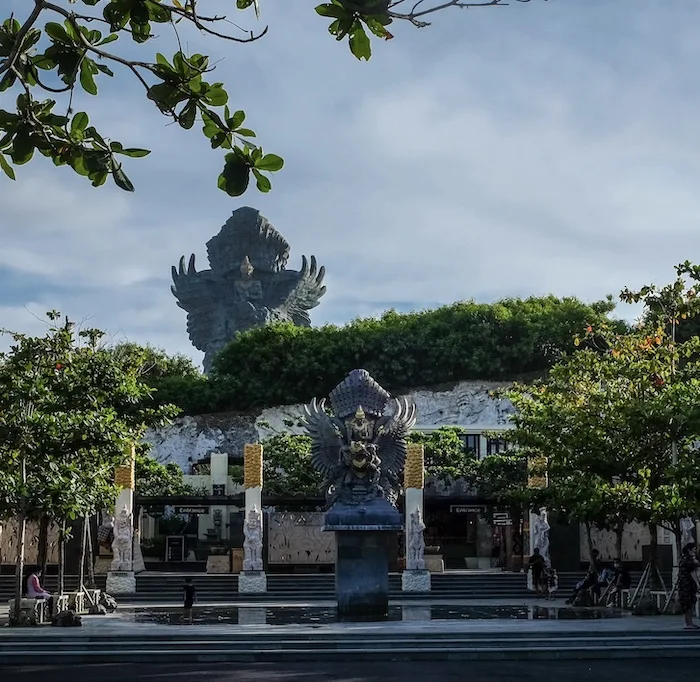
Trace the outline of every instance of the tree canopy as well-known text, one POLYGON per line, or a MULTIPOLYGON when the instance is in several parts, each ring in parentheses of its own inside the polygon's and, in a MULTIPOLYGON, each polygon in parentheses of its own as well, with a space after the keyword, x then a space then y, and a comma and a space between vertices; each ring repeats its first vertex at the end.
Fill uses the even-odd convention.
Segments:
MULTIPOLYGON (((252 178, 261 193, 272 189, 268 174, 282 169, 284 161, 277 155, 264 152, 246 121, 245 111, 230 106, 226 84, 211 79, 215 66, 207 55, 186 52, 185 30, 197 30, 208 39, 243 44, 259 40, 267 34, 267 27, 249 31, 223 15, 212 12, 211 4, 192 0, 24 0, 21 16, 9 15, 0 25, 0 91, 16 91, 16 107, 12 110, 0 109, 0 167, 8 177, 15 179, 14 166, 26 165, 38 151, 59 166, 67 166, 99 187, 111 176, 116 185, 127 192, 135 189, 123 168, 123 158, 145 157, 150 150, 129 147, 98 130, 90 123, 89 107, 77 102, 84 95, 95 96, 104 77, 134 77, 159 113, 184 129, 191 129, 198 123, 212 148, 224 151, 224 166, 218 178, 218 187, 233 197, 245 193, 252 178), (168 40, 159 34, 163 27, 169 27, 178 50, 168 58, 158 48, 167 49, 168 40), (152 49, 137 60, 130 43, 152 49)), ((369 60, 371 53, 370 34, 385 41, 394 38, 388 27, 397 19, 419 27, 428 26, 427 18, 435 12, 451 8, 484 7, 508 4, 503 0, 412 2, 405 0, 331 0, 316 7, 317 14, 330 21, 327 31, 339 41, 346 41, 356 59, 369 60)), ((260 19, 260 0, 236 0, 235 9, 246 14, 241 20, 249 20, 251 8, 260 19)))
POLYGON ((572 340, 576 333, 605 319, 614 306, 609 300, 586 305, 575 298, 540 297, 509 299, 490 304, 467 301, 432 310, 405 314, 390 310, 379 319, 360 319, 346 325, 305 328, 284 324, 253 329, 240 334, 215 358, 213 376, 169 376, 153 382, 159 401, 177 404, 185 413, 192 414, 227 411, 250 411, 278 405, 303 402, 326 394, 354 368, 364 367, 389 391, 394 392, 467 380, 506 380, 529 375, 541 375, 564 351, 573 349, 572 340))

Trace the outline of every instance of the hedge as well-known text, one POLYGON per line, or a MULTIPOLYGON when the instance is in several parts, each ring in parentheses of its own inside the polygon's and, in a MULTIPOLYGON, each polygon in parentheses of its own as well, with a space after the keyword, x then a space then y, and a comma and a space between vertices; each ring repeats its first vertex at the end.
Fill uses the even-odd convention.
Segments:
POLYGON ((174 402, 188 415, 225 411, 248 412, 274 406, 308 401, 315 396, 324 396, 354 368, 365 368, 388 390, 395 393, 416 388, 468 380, 506 380, 540 374, 546 370, 561 353, 573 349, 572 336, 607 317, 614 307, 611 299, 587 305, 577 299, 549 296, 504 300, 494 303, 461 302, 433 310, 406 314, 391 310, 378 319, 358 319, 346 325, 305 328, 282 324, 253 329, 239 335, 215 357, 212 377, 168 376, 154 381, 158 402, 174 402))

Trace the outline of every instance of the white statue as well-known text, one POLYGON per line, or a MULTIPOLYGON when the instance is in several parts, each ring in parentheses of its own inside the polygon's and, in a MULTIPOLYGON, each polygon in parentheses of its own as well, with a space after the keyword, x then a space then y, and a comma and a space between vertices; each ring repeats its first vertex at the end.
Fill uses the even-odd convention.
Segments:
POLYGON ((681 546, 683 547, 689 543, 694 541, 693 534, 695 527, 695 522, 692 517, 686 517, 680 519, 681 541, 681 546))
POLYGON ((534 551, 534 548, 538 548, 540 553, 544 559, 545 563, 548 568, 551 564, 550 555, 550 547, 549 536, 550 526, 548 522, 546 509, 542 507, 539 511, 539 515, 535 518, 533 526, 533 546, 530 551, 534 551))
POLYGON ((117 516, 114 522, 114 535, 112 543, 113 560, 111 566, 111 571, 132 571, 132 565, 133 532, 132 515, 126 505, 117 516))
POLYGON ((263 571, 262 551, 263 547, 262 540, 262 516, 255 506, 252 507, 244 524, 244 552, 243 571, 263 571))
POLYGON ((424 555, 425 545, 423 533, 426 527, 422 520, 421 510, 418 506, 415 511, 410 515, 408 545, 406 570, 421 571, 425 571, 425 564, 424 555))

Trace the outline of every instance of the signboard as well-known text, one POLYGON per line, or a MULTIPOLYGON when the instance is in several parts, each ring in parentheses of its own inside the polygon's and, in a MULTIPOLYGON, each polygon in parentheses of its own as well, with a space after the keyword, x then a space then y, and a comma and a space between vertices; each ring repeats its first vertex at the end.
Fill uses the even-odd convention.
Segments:
POLYGON ((512 526, 512 520, 508 512, 493 512, 493 526, 512 526))
POLYGON ((226 495, 226 484, 212 484, 212 495, 216 497, 222 497, 226 495))
POLYGON ((203 515, 209 513, 209 506, 175 506, 175 514, 184 514, 203 515))
POLYGON ((184 562, 184 553, 185 549, 184 542, 184 536, 168 536, 166 539, 166 562, 184 562))
POLYGON ((450 505, 450 512, 456 514, 484 513, 486 510, 486 505, 475 505, 471 506, 467 505, 450 505))

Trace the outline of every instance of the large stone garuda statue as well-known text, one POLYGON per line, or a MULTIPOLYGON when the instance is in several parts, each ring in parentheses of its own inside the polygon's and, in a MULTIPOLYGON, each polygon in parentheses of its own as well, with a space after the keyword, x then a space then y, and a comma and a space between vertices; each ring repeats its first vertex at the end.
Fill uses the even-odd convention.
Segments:
POLYGON ((323 283, 326 268, 317 266, 316 258, 312 255, 309 262, 303 255, 301 271, 285 270, 291 247, 278 231, 255 208, 243 207, 234 211, 219 233, 206 243, 210 270, 195 271, 195 256, 191 255, 186 267, 184 255, 180 260, 178 268, 171 268, 174 285, 170 288, 177 300, 177 304, 187 312, 187 329, 193 345, 204 353, 204 371, 210 371, 214 355, 226 345, 239 331, 276 322, 289 321, 301 326, 310 326, 309 310, 317 306, 326 289, 323 283))
POLYGON ((312 440, 311 464, 324 476, 324 491, 329 508, 336 503, 346 506, 364 505, 383 499, 395 506, 401 487, 401 477, 406 457, 406 438, 416 419, 415 406, 404 398, 394 399, 364 369, 356 369, 329 394, 332 415, 326 412, 325 399, 312 401, 305 409, 305 427, 312 440))

